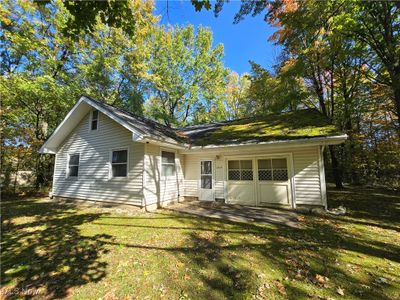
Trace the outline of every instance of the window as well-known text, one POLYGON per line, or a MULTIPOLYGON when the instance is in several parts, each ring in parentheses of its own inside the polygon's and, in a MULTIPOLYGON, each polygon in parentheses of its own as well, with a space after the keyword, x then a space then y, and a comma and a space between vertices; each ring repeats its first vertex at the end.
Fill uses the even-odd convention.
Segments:
POLYGON ((252 160, 232 160, 228 161, 228 180, 245 181, 252 181, 253 179, 253 175, 252 160))
POLYGON ((80 155, 78 154, 71 154, 70 156, 69 154, 68 169, 68 177, 78 177, 79 169, 79 161, 80 155))
POLYGON ((112 151, 111 168, 112 177, 127 177, 128 161, 128 150, 115 150, 117 151, 112 151))
POLYGON ((287 181, 288 177, 287 162, 285 158, 281 158, 283 159, 262 159, 258 160, 258 179, 261 181, 287 181))
POLYGON ((175 174, 175 153, 171 152, 162 151, 162 170, 161 172, 163 177, 174 176, 175 174))
POLYGON ((99 114, 97 110, 93 110, 91 116, 90 129, 93 130, 97 130, 98 128, 98 120, 99 114))

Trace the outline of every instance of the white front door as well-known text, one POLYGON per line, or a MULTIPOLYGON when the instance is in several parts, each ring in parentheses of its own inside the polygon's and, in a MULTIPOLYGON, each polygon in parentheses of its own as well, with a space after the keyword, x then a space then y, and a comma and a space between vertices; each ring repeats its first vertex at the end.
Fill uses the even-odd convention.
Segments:
POLYGON ((213 177, 213 162, 210 160, 205 160, 200 162, 200 181, 199 196, 199 200, 208 201, 213 201, 214 199, 214 189, 213 184, 214 186, 213 177))

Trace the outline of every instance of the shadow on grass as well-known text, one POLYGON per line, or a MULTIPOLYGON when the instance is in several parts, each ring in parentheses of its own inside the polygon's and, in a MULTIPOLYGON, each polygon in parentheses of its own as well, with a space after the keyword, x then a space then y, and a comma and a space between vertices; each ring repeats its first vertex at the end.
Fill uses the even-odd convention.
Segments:
POLYGON ((60 298, 66 296, 70 288, 83 285, 89 282, 97 282, 106 275, 106 263, 99 261, 100 255, 106 252, 102 239, 110 239, 107 234, 99 234, 95 236, 97 240, 90 239, 80 234, 77 226, 97 219, 102 215, 95 213, 78 214, 74 207, 54 203, 32 200, 1 202, 2 207, 1 268, 1 281, 2 285, 13 283, 13 289, 8 291, 3 289, 2 294, 9 298, 15 298, 23 296, 29 297, 31 295, 24 295, 28 290, 38 293, 39 297, 52 298, 60 298))
MULTIPOLYGON (((301 228, 253 223, 249 224, 164 211, 132 217, 81 212, 63 205, 26 201, 3 204, 2 245, 2 284, 16 282, 16 288, 44 287, 47 298, 58 298, 68 296, 68 290, 92 282, 97 282, 106 276, 107 263, 101 261, 101 256, 108 249, 128 249, 123 255, 142 258, 151 272, 163 274, 165 282, 149 282, 148 287, 167 282, 170 293, 169 298, 179 298, 179 292, 184 290, 188 298, 197 299, 289 298, 294 299, 314 298, 318 299, 337 298, 337 287, 344 289, 346 298, 379 299, 396 299, 396 293, 400 288, 400 278, 398 274, 400 259, 400 246, 394 242, 395 233, 387 231, 397 229, 400 221, 398 217, 400 198, 383 192, 371 197, 371 192, 348 189, 343 191, 329 191, 329 203, 333 206, 343 205, 351 210, 346 217, 314 216, 305 216, 301 228), (169 275, 168 268, 176 268, 176 260, 188 270, 188 280, 181 273, 174 282, 169 275), (81 236, 78 226, 89 223, 100 227, 92 236, 81 236), (381 227, 384 233, 370 231, 370 226, 381 227), (317 275, 329 278, 327 282, 319 283, 317 275), (385 284, 376 283, 380 277, 388 278, 385 284), (106 232, 122 234, 123 238, 112 236, 106 232), (160 265, 166 268, 160 271, 160 265)), ((141 276, 139 286, 150 279, 131 267, 128 273, 130 277, 141 276)), ((155 291, 151 289, 142 292, 151 297, 155 291)), ((121 277, 129 287, 130 278, 121 277)), ((117 288, 118 282, 111 282, 117 288)))
POLYGON ((376 226, 386 229, 400 231, 400 197, 398 192, 367 188, 356 188, 352 187, 341 191, 333 189, 329 191, 329 207, 335 207, 342 205, 346 207, 348 211, 347 216, 351 218, 347 221, 362 225, 376 226))
MULTIPOLYGON (((153 252, 160 253, 160 257, 164 257, 162 253, 170 254, 179 259, 183 265, 188 266, 193 270, 192 276, 202 284, 197 288, 192 282, 181 283, 191 299, 214 299, 218 298, 233 299, 251 298, 256 296, 269 298, 273 292, 279 297, 293 299, 316 297, 323 299, 337 297, 337 288, 344 288, 347 298, 380 299, 396 299, 391 290, 398 290, 400 281, 399 275, 389 269, 382 270, 386 262, 400 264, 400 245, 380 240, 379 236, 364 235, 350 229, 355 214, 363 214, 365 224, 380 224, 379 212, 374 209, 379 205, 383 211, 388 211, 400 203, 400 199, 395 197, 390 201, 382 202, 382 198, 368 198, 367 204, 361 200, 356 207, 352 207, 349 216, 339 218, 327 216, 306 216, 303 226, 298 228, 283 226, 266 226, 255 223, 249 224, 238 223, 231 221, 200 217, 186 218, 178 213, 176 220, 179 224, 166 228, 178 231, 187 237, 185 244, 176 246, 143 244, 132 242, 126 243, 102 241, 111 245, 143 250, 149 253, 153 252), (392 277, 384 284, 377 283, 380 277, 392 277), (326 282, 319 283, 317 274, 330 279, 326 282), (268 288, 263 285, 266 281, 268 288)), ((346 207, 352 206, 348 201, 357 201, 358 197, 367 197, 368 193, 345 190, 341 192, 333 192, 328 195, 334 204, 341 200, 346 207), (347 193, 354 200, 337 199, 347 193)), ((397 213, 393 213, 384 217, 382 222, 390 221, 398 222, 397 213)), ((154 231, 166 229, 160 226, 147 226, 154 231)))

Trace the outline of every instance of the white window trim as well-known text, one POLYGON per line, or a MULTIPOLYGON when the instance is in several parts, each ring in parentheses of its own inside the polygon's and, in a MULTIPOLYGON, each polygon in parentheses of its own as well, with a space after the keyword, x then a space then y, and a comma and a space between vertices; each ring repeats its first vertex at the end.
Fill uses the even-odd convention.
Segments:
MULTIPOLYGON (((111 180, 125 180, 129 178, 129 174, 130 166, 129 162, 130 158, 130 154, 129 147, 122 147, 118 148, 114 148, 110 150, 109 155, 109 163, 108 161, 109 169, 109 174, 108 179, 111 180), (127 173, 125 177, 113 177, 112 174, 112 153, 115 151, 123 151, 121 150, 126 150, 127 152, 127 163, 126 161, 127 167, 127 173)), ((124 163, 116 163, 119 164, 126 164, 124 163)))
POLYGON ((97 132, 99 130, 100 122, 100 111, 96 109, 94 109, 90 111, 89 124, 89 132, 97 132), (97 121, 97 127, 96 129, 92 129, 93 112, 96 110, 98 112, 97 121))
MULTIPOLYGON (((160 148, 160 176, 162 179, 166 179, 177 178, 177 151, 175 150, 170 149, 166 148, 160 148), (162 169, 163 165, 162 158, 162 152, 167 152, 174 153, 174 158, 175 174, 173 175, 167 176, 161 175, 163 174, 162 169)), ((169 164, 171 164, 170 162, 169 164)))
POLYGON ((81 152, 72 152, 67 154, 66 172, 66 178, 69 179, 79 179, 80 175, 81 163, 81 152), (71 158, 69 157, 73 155, 79 155, 78 170, 78 175, 76 176, 70 176, 69 171, 70 164, 69 163, 70 159, 71 158))

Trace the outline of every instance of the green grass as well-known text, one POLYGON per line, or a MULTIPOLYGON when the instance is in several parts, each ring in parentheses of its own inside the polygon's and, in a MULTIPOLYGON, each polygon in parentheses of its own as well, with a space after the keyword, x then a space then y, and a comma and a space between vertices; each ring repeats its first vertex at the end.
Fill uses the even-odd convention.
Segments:
POLYGON ((316 110, 305 109, 297 111, 275 114, 268 114, 251 118, 242 119, 229 122, 222 126, 214 130, 208 131, 201 136, 199 136, 193 141, 194 145, 203 146, 213 144, 221 144, 240 143, 253 141, 264 142, 282 140, 291 140, 308 138, 332 136, 341 134, 335 125, 331 124, 328 119, 316 110))
POLYGON ((161 210, 154 213, 134 212, 124 214, 114 210, 76 207, 53 203, 45 199, 17 199, 2 203, 2 241, 1 266, 2 294, 11 298, 22 297, 24 292, 37 291, 36 298, 111 299, 129 298, 146 299, 162 298, 169 299, 388 299, 400 299, 400 197, 384 191, 361 189, 347 189, 343 191, 329 191, 329 203, 333 206, 344 205, 351 210, 346 217, 336 217, 300 216, 300 229, 271 225, 245 224, 197 217, 161 210), (344 296, 338 295, 338 287, 344 291, 344 296), (379 277, 385 278, 386 283, 379 283, 379 277), (15 291, 23 292, 15 296, 15 291))

